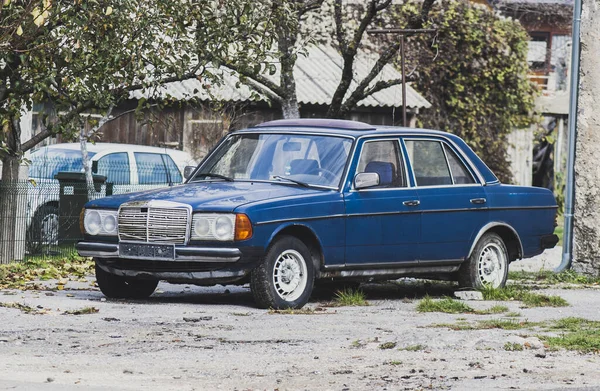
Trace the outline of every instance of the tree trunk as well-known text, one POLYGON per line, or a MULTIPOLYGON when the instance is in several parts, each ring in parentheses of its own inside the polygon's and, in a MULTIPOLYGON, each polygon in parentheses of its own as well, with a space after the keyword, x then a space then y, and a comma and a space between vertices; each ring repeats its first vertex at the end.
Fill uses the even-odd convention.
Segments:
POLYGON ((17 208, 20 189, 18 178, 20 159, 14 156, 6 155, 2 159, 2 179, 0 183, 0 263, 9 263, 15 260, 17 246, 15 242, 17 229, 18 208, 17 208))
POLYGON ((282 102, 282 114, 285 119, 295 119, 300 118, 299 108, 297 100, 294 93, 294 96, 286 99, 282 102))
POLYGON ((583 1, 581 24, 580 80, 579 84, 580 88, 578 101, 577 134, 575 168, 575 194, 573 260, 572 265, 574 270, 595 276, 600 276, 600 166, 597 161, 600 153, 600 113, 596 107, 600 99, 600 31, 598 27, 600 23, 600 0, 583 1))

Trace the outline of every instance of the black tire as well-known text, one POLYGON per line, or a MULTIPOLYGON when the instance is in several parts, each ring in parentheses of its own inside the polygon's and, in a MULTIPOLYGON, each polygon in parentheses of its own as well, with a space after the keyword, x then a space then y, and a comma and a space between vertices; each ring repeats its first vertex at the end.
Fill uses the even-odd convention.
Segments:
POLYGON ((30 254, 40 253, 45 246, 58 244, 59 216, 59 210, 57 206, 51 204, 47 204, 40 207, 34 215, 27 232, 27 249, 30 254))
POLYGON ((145 299, 152 295, 158 284, 158 280, 146 280, 122 277, 107 272, 101 268, 96 264, 95 269, 96 277, 96 281, 100 289, 104 295, 110 298, 131 299, 145 299))
POLYGON ((485 287, 500 288, 505 286, 508 274, 508 267, 509 261, 508 252, 502 239, 499 235, 490 232, 483 235, 476 244, 471 255, 462 265, 458 273, 458 281, 460 286, 478 289, 485 287))
POLYGON ((305 244, 297 238, 290 236, 282 236, 270 246, 265 257, 259 266, 252 271, 250 286, 256 303, 259 308, 286 309, 290 308, 295 309, 302 308, 308 301, 312 292, 314 280, 314 268, 310 252, 305 244))

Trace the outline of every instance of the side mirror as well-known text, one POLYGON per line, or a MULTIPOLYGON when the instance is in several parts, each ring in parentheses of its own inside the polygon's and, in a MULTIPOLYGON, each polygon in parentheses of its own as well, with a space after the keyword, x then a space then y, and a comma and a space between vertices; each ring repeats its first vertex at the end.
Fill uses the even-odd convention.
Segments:
POLYGON ((371 187, 378 186, 380 182, 379 174, 371 172, 362 172, 364 173, 359 173, 355 175, 354 182, 354 189, 358 190, 371 187))
POLYGON ((184 179, 188 179, 191 175, 195 169, 197 167, 193 166, 186 166, 184 169, 184 174, 183 172, 184 179))

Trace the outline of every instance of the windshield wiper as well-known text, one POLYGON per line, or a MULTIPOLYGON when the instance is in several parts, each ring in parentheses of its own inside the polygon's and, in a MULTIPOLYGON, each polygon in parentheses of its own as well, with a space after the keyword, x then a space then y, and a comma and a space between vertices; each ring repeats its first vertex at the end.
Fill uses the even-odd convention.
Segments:
POLYGON ((285 177, 284 177, 276 175, 271 177, 274 179, 278 179, 288 181, 292 183, 297 184, 303 187, 312 187, 309 184, 301 181, 299 181, 285 177))
POLYGON ((222 179, 229 182, 233 182, 234 180, 233 178, 223 175, 215 173, 200 173, 193 179, 204 177, 210 177, 215 178, 222 179))

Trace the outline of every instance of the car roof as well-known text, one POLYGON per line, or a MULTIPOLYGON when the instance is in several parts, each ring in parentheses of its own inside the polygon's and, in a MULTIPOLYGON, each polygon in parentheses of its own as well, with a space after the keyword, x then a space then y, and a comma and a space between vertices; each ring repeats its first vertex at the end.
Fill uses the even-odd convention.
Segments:
POLYGON ((259 124, 253 127, 237 131, 238 132, 246 132, 267 131, 278 132, 282 131, 289 132, 304 132, 308 131, 316 133, 337 134, 346 136, 357 137, 372 135, 378 136, 387 134, 447 136, 452 135, 449 133, 435 130, 379 125, 372 125, 362 122, 346 120, 305 118, 307 119, 288 119, 271 121, 259 124))

